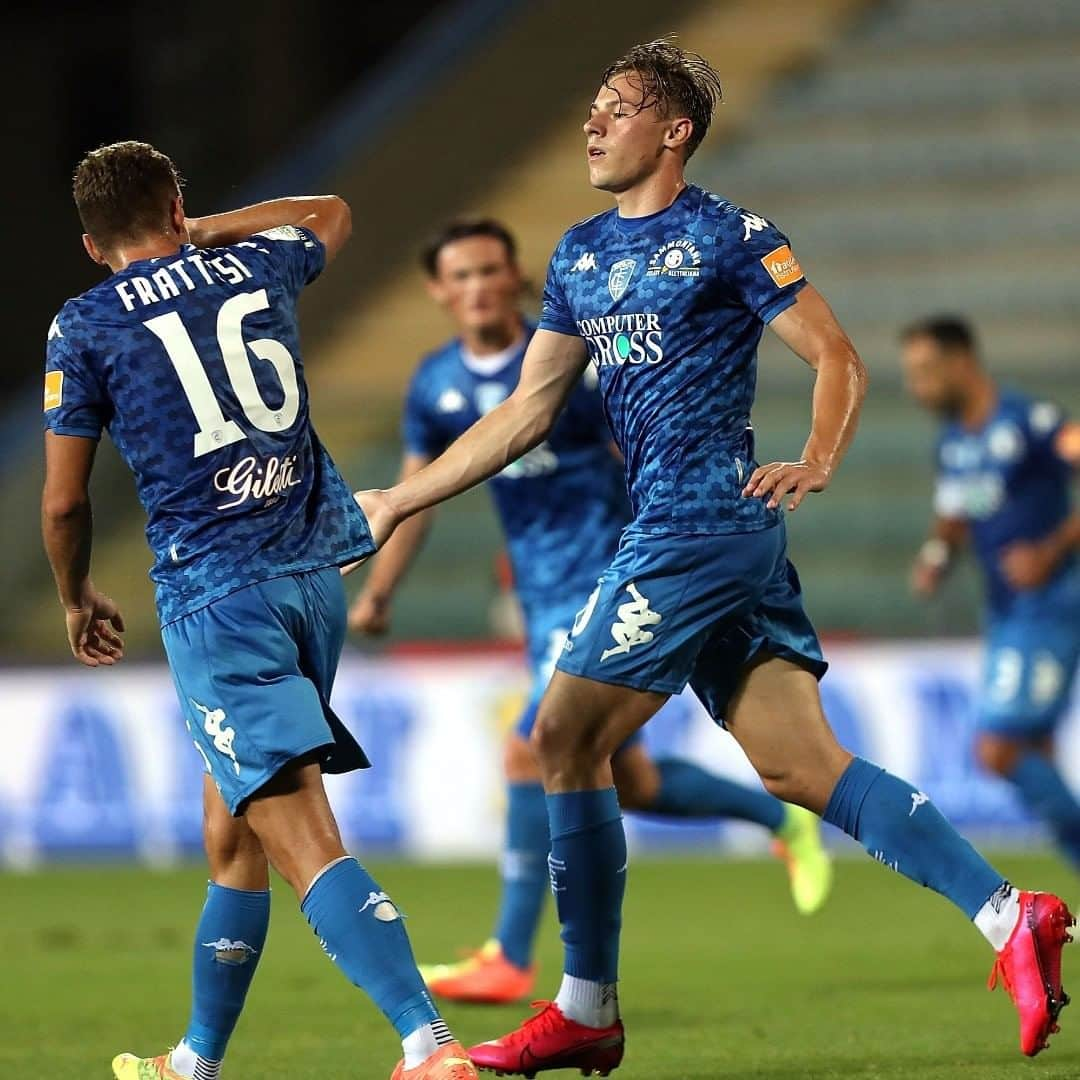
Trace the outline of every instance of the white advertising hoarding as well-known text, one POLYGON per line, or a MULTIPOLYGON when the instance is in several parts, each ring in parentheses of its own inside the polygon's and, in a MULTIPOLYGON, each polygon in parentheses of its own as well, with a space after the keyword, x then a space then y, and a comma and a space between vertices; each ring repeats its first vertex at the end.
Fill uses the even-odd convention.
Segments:
MULTIPOLYGON (((184 729, 168 672, 159 666, 88 670, 70 667, 0 671, 6 751, 0 758, 0 861, 16 867, 54 859, 101 857, 166 861, 200 850, 201 763, 184 729)), ((425 858, 492 857, 498 851, 502 830, 501 741, 522 703, 526 682, 523 664, 513 655, 469 653, 416 659, 347 657, 334 694, 334 706, 368 752, 374 768, 327 781, 343 830, 355 850, 425 858)), ((979 673, 979 649, 974 643, 843 645, 829 649, 832 668, 821 686, 826 709, 842 742, 855 752, 883 764, 923 789, 962 830, 1014 843, 1030 841, 1035 831, 1006 784, 980 771, 971 754, 974 697, 979 673)), ((750 767, 730 736, 715 727, 690 693, 674 701, 648 726, 646 738, 655 755, 689 758, 720 774, 757 783, 750 767)), ((635 817, 628 822, 632 844, 642 850, 701 844, 717 850, 760 850, 768 839, 752 827, 718 823, 673 826, 635 817)), ((1069 780, 1080 787, 1080 713, 1075 702, 1060 737, 1061 759, 1069 780)))

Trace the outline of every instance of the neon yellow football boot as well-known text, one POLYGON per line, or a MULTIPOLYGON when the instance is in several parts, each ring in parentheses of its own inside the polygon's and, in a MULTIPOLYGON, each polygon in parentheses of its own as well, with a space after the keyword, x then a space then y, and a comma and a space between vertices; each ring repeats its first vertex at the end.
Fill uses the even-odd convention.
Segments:
POLYGON ((148 1059, 139 1058, 129 1053, 122 1053, 113 1059, 112 1068, 115 1080, 189 1080, 191 1079, 173 1070, 171 1066, 171 1051, 163 1055, 148 1059))
POLYGON ((811 811, 787 803, 785 819, 773 842, 773 853, 786 862, 793 900, 798 911, 805 915, 813 914, 823 906, 831 890, 833 879, 833 863, 821 842, 819 817, 811 811))

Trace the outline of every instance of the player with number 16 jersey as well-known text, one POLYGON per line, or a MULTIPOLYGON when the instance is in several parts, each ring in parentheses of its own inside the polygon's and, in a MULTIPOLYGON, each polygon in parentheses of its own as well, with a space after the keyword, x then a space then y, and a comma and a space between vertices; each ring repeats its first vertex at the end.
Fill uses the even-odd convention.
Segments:
POLYGON ((115 1080, 216 1080, 268 935, 270 864, 287 880, 326 955, 382 1009, 402 1040, 403 1055, 392 1080, 475 1080, 476 1072, 436 1011, 415 964, 400 913, 387 893, 344 848, 321 777, 367 766, 365 754, 329 704, 346 628, 346 604, 339 566, 368 556, 374 547, 367 520, 311 427, 299 348, 296 300, 349 238, 352 213, 340 197, 305 196, 275 200, 199 219, 186 215, 178 172, 169 158, 148 144, 128 140, 91 151, 78 165, 72 185, 87 254, 111 275, 63 307, 49 331, 45 380, 45 476, 41 525, 74 657, 88 666, 111 665, 123 658, 123 620, 115 603, 97 589, 90 574, 93 527, 89 486, 97 441, 106 428, 133 474, 146 512, 163 641, 185 723, 208 774, 203 783, 204 836, 211 878, 194 937, 191 1012, 183 1036, 168 1053, 147 1058, 121 1052, 111 1062, 115 1080))
POLYGON ((204 251, 186 244, 176 256, 136 261, 63 306, 48 332, 45 425, 55 433, 98 438, 105 428, 134 475, 148 519, 147 537, 153 553, 159 615, 163 625, 255 581, 362 558, 373 550, 364 517, 310 425, 295 309, 300 291, 321 273, 325 258, 323 244, 307 229, 283 225, 229 246, 204 251))

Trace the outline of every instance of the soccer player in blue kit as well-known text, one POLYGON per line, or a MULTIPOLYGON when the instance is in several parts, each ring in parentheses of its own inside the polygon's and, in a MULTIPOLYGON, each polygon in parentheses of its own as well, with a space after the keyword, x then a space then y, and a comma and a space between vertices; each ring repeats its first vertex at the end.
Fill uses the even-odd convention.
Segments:
POLYGON ((983 571, 986 588, 986 659, 977 716, 976 754, 987 768, 1011 782, 1027 807, 1051 829, 1064 855, 1080 869, 1080 804, 1054 764, 1054 730, 1067 711, 1080 653, 1080 515, 1070 509, 1070 484, 1080 461, 1080 424, 1067 420, 1059 407, 998 385, 980 363, 975 333, 964 319, 940 315, 911 324, 902 334, 903 365, 909 390, 917 402, 943 419, 937 450, 938 477, 931 534, 916 559, 912 583, 922 596, 935 593, 958 552, 969 540, 983 571))
POLYGON ((295 307, 299 294, 346 242, 351 229, 349 207, 335 196, 282 199, 207 218, 186 218, 176 170, 169 158, 143 142, 120 142, 89 153, 75 172, 74 193, 89 257, 112 272, 102 282, 63 305, 48 334, 45 386, 46 464, 42 528, 75 657, 89 666, 111 665, 123 656, 122 619, 114 602, 95 588, 90 573, 92 527, 88 484, 98 441, 105 428, 133 473, 144 508, 164 644, 187 726, 208 772, 204 785, 205 837, 212 878, 193 944, 193 1005, 184 1037, 172 1052, 146 1059, 123 1053, 112 1062, 117 1080, 214 1080, 266 941, 270 905, 268 863, 290 883, 326 953, 382 1010, 402 1038, 404 1054, 394 1080, 467 1080, 477 1074, 441 1020, 418 973, 399 912, 388 895, 344 849, 323 787, 322 774, 366 767, 364 753, 330 708, 329 697, 345 633, 346 607, 339 567, 374 550, 367 522, 310 425, 295 307))
POLYGON ((1021 1048, 1030 1055, 1042 1049, 1066 1000, 1060 984, 1060 955, 1073 917, 1059 897, 1015 889, 957 834, 924 793, 838 745, 822 712, 817 682, 825 667, 815 633, 802 607, 798 577, 786 557, 782 505, 796 509, 808 493, 825 490, 853 436, 865 389, 865 368, 823 298, 805 279, 787 239, 767 220, 685 181, 684 164, 706 133, 720 87, 708 62, 665 41, 634 47, 604 73, 584 125, 590 183, 613 194, 617 207, 570 228, 551 258, 540 325, 528 348, 517 389, 428 466, 393 488, 358 495, 378 543, 401 521, 495 474, 545 439, 589 361, 598 372, 606 417, 626 463, 634 517, 611 564, 579 614, 540 706, 532 737, 547 794, 551 841, 550 869, 565 950, 564 977, 556 997, 513 1033, 469 1050, 480 1067, 525 1075, 565 1066, 606 1073, 622 1062, 624 1037, 616 990, 619 933, 627 867, 625 838, 610 765, 612 752, 687 683, 735 737, 773 795, 813 810, 857 839, 878 860, 949 898, 987 936, 1020 1016, 1021 1048), (750 423, 757 344, 766 325, 815 370, 811 431, 800 460, 756 465, 750 423))
MULTIPOLYGON (((505 742, 504 767, 508 786, 506 837, 498 918, 493 938, 463 962, 420 968, 431 990, 440 997, 475 1003, 505 1003, 529 996, 533 984, 532 951, 549 884, 547 857, 550 849, 546 803, 538 766, 528 742, 539 699, 581 605, 617 549, 620 533, 631 517, 622 465, 613 449, 594 372, 589 371, 573 390, 559 420, 544 441, 490 480, 490 488, 509 549, 516 589, 523 610, 533 691, 525 710, 505 742)), ((487 219, 463 219, 447 224, 425 248, 422 259, 432 297, 447 309, 461 335, 423 358, 412 378, 404 408, 402 479, 417 473, 482 416, 510 396, 518 381, 526 348, 535 328, 519 312, 523 281, 513 237, 501 223, 487 219)), ((687 760, 652 761, 636 732, 612 759, 620 806, 675 818, 734 817, 758 823, 774 832, 786 854, 795 906, 807 914, 824 904, 831 881, 831 864, 820 844, 819 819, 804 809, 784 804, 768 794, 711 774, 687 760)), ((393 596, 425 538, 434 512, 428 510, 406 521, 371 562, 365 585, 350 611, 350 626, 370 634, 388 628, 393 596)))

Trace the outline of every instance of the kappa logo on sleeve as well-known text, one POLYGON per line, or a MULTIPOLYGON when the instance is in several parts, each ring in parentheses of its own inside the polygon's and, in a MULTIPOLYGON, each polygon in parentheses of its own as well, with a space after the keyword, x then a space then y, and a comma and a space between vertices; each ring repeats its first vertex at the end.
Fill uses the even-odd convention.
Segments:
POLYGON ((762 264, 778 287, 783 288, 802 279, 804 275, 797 259, 792 252, 789 245, 785 244, 775 249, 761 260, 762 264))
POLYGON ((62 404, 64 371, 60 370, 48 371, 45 376, 43 410, 49 411, 58 407, 62 404))

